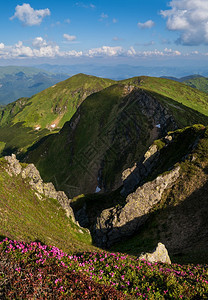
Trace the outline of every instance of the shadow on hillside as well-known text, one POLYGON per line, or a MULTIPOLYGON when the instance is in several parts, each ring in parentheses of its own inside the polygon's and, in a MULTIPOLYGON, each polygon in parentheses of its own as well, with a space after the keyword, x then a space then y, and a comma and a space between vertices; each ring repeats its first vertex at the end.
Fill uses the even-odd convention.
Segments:
POLYGON ((150 91, 146 91, 149 93, 158 100, 164 106, 171 112, 174 118, 180 126, 179 127, 181 128, 195 124, 199 124, 208 125, 208 116, 205 115, 189 107, 184 105, 181 103, 176 101, 171 98, 167 97, 155 92, 150 91))
POLYGON ((1 235, 0 236, 0 242, 2 242, 6 237, 7 236, 1 235))
MULTIPOLYGON (((156 207, 154 212, 135 219, 121 227, 115 228, 112 231, 110 227, 106 229, 106 232, 98 230, 91 230, 94 244, 99 244, 95 242, 99 239, 106 242, 103 248, 130 254, 131 255, 138 255, 142 252, 148 252, 153 250, 156 246, 158 242, 162 242, 167 247, 172 261, 180 263, 208 263, 208 221, 207 217, 208 213, 208 203, 207 199, 208 191, 208 181, 201 188, 195 191, 181 203, 177 204, 171 204, 172 199, 171 192, 167 198, 166 203, 170 202, 168 207, 156 207)), ((179 189, 178 193, 182 192, 179 189)))

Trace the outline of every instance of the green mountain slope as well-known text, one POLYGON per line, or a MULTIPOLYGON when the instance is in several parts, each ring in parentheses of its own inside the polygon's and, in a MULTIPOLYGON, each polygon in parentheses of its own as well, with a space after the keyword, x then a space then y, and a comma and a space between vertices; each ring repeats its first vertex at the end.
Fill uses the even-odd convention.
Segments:
POLYGON ((195 88, 206 93, 208 93, 208 78, 204 77, 198 77, 200 78, 195 78, 183 81, 183 83, 193 88, 195 88))
POLYGON ((106 192, 111 191, 117 188, 121 185, 121 177, 122 171, 134 164, 135 160, 139 160, 153 141, 167 133, 167 131, 197 123, 208 124, 207 95, 184 85, 167 80, 151 78, 145 78, 149 87, 151 83, 152 89, 146 87, 144 90, 144 84, 139 89, 138 85, 143 78, 124 81, 128 84, 117 84, 103 90, 88 97, 82 104, 71 120, 67 122, 59 133, 51 136, 34 146, 28 154, 26 160, 35 163, 40 171, 44 179, 48 181, 52 181, 59 189, 63 189, 71 197, 84 193, 92 193, 101 190, 106 192), (176 96, 176 88, 180 88, 177 93, 182 96, 178 99, 176 96), (189 91, 189 97, 185 95, 185 91, 189 91), (197 107, 198 111, 194 110, 190 107, 197 107), (199 112, 204 111, 206 116, 199 112), (157 85, 159 90, 156 92, 157 85))
POLYGON ((78 74, 47 89, 28 99, 22 105, 22 99, 18 100, 5 108, 3 115, 0 121, 0 125, 6 124, 12 120, 13 123, 23 122, 26 127, 30 127, 51 128, 51 124, 55 124, 53 128, 58 127, 62 127, 65 122, 70 119, 83 100, 89 95, 111 85, 113 81, 106 79, 99 78, 82 74, 78 74))
MULTIPOLYGON (((11 239, 27 241, 39 241, 61 247, 69 252, 77 250, 90 249, 90 237, 88 233, 76 225, 71 219, 66 216, 66 212, 62 208, 57 200, 43 196, 40 200, 36 192, 29 183, 29 178, 23 179, 21 175, 22 174, 10 176, 6 170, 8 167, 8 163, 4 158, 0 158, 0 235, 1 239, 7 237, 11 239)), ((26 164, 21 166, 25 168, 26 164)))
MULTIPOLYGON (((193 88, 191 88, 180 83, 172 80, 161 78, 141 76, 142 77, 137 77, 128 79, 121 82, 135 85, 146 90, 150 92, 154 95, 154 93, 173 99, 173 100, 197 111, 207 116, 208 114, 208 95, 193 88)), ((196 78, 195 80, 202 80, 196 78)))
POLYGON ((0 141, 5 145, 3 154, 9 154, 15 150, 24 151, 29 146, 42 137, 50 133, 51 130, 55 130, 62 127, 64 123, 70 119, 84 99, 89 95, 95 92, 105 88, 112 84, 112 80, 99 78, 82 74, 78 74, 43 91, 30 98, 21 98, 14 102, 7 105, 0 113, 0 141))

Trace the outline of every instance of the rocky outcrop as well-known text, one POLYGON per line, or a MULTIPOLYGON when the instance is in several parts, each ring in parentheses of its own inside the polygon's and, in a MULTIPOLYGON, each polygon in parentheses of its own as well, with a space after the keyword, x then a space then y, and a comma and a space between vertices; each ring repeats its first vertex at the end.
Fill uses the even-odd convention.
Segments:
MULTIPOLYGON (((121 195, 125 197, 127 197, 130 193, 134 191, 137 186, 141 185, 144 180, 151 172, 158 162, 160 154, 160 152, 157 145, 156 144, 152 144, 146 152, 143 157, 139 162, 134 164, 134 166, 123 171, 122 175, 123 187, 121 191, 121 195)), ((172 137, 171 135, 167 135, 163 140, 165 147, 170 144, 171 141, 172 143, 172 137)))
POLYGON ((138 229, 147 219, 151 211, 156 204, 160 202, 163 192, 167 189, 173 186, 176 180, 179 176, 180 167, 176 167, 168 173, 158 176, 155 180, 146 183, 137 189, 134 193, 130 194, 126 199, 126 203, 123 207, 119 207, 119 206, 104 210, 98 218, 95 227, 95 233, 94 238, 97 245, 103 247, 109 247, 114 243, 120 241, 122 237, 127 237, 133 235, 138 229))
POLYGON ((20 174, 24 180, 28 180, 37 197, 41 200, 45 197, 52 198, 58 200, 58 201, 65 211, 67 216, 72 218, 73 222, 75 219, 73 211, 70 205, 70 200, 63 191, 57 191, 52 183, 44 183, 41 177, 39 172, 34 165, 35 164, 29 164, 25 167, 22 167, 21 165, 14 154, 10 155, 12 156, 6 156, 5 159, 8 163, 5 169, 10 176, 16 176, 20 174))
POLYGON ((149 253, 141 254, 139 257, 140 260, 144 260, 152 263, 159 262, 171 264, 171 261, 167 250, 164 244, 160 243, 159 242, 155 250, 151 253, 149 253))
POLYGON ((5 156, 5 160, 9 163, 8 164, 6 168, 7 173, 11 176, 15 175, 16 176, 20 174, 22 170, 21 164, 20 166, 18 159, 17 161, 16 156, 17 155, 13 154, 10 156, 5 156))

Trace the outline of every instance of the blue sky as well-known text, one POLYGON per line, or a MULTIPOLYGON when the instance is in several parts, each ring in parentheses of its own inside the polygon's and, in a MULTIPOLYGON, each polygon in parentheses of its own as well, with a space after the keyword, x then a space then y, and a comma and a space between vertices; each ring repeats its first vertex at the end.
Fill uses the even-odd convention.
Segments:
POLYGON ((142 64, 161 63, 165 64, 174 63, 179 65, 189 63, 203 65, 208 63, 208 0, 202 0, 93 0, 85 1, 61 0, 57 1, 41 0, 27 1, 23 2, 14 0, 0 2, 0 65, 11 64, 28 65, 36 63, 58 63, 62 64, 89 63, 126 63, 138 65, 142 64))

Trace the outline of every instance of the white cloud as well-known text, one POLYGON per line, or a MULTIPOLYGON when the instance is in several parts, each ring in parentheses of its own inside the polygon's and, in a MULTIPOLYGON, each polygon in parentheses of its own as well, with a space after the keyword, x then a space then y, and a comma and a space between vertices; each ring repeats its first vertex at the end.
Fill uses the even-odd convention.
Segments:
MULTIPOLYGON (((98 57, 102 58, 107 57, 140 57, 144 58, 149 57, 173 57, 182 55, 181 51, 166 48, 163 50, 142 51, 138 51, 132 46, 128 49, 118 46, 114 47, 108 46, 103 46, 98 48, 94 48, 84 51, 71 50, 69 51, 62 51, 59 46, 51 42, 48 42, 41 37, 36 37, 29 46, 21 41, 11 46, 4 45, 3 43, 0 43, 0 59, 7 59, 38 58, 44 58, 73 57, 77 58, 81 57, 90 58, 98 57)), ((199 56, 199 53, 195 50, 194 54, 199 56)), ((190 53, 186 55, 194 55, 190 53)))
POLYGON ((50 11, 47 7, 46 9, 35 10, 28 4, 24 3, 23 5, 17 5, 15 9, 15 14, 9 19, 12 20, 16 18, 18 19, 25 25, 31 26, 36 25, 40 25, 43 20, 43 18, 50 15, 50 11))
POLYGON ((169 3, 170 9, 166 10, 160 12, 163 17, 168 19, 166 24, 168 29, 174 31, 178 31, 181 33, 179 38, 176 42, 185 45, 191 45, 208 44, 208 0, 173 0, 169 3))
POLYGON ((20 41, 11 48, 11 54, 10 52, 11 57, 33 57, 34 55, 33 56, 33 51, 30 47, 26 46, 24 46, 22 41, 20 41))
POLYGON ((46 45, 48 46, 40 47, 40 49, 33 49, 33 56, 36 57, 51 57, 62 56, 62 54, 59 49, 59 46, 57 45, 46 45))
POLYGON ((39 48, 43 47, 47 45, 47 42, 41 37, 36 37, 33 41, 32 43, 33 47, 38 48, 39 48))
POLYGON ((118 22, 119 21, 115 18, 114 17, 112 21, 114 24, 118 22))
POLYGON ((83 56, 83 52, 81 51, 72 50, 72 51, 65 52, 64 55, 67 56, 79 57, 83 56))
POLYGON ((63 34, 64 39, 67 39, 65 40, 72 42, 70 41, 75 41, 77 37, 75 35, 63 34))
POLYGON ((98 56, 110 56, 110 57, 114 56, 118 56, 122 54, 123 54, 124 51, 122 47, 119 46, 115 47, 105 46, 103 46, 99 48, 95 48, 91 49, 87 52, 87 56, 91 57, 98 56))
POLYGON ((139 28, 144 29, 148 29, 152 28, 155 24, 152 20, 149 20, 143 23, 138 22, 138 24, 137 24, 139 28))
POLYGON ((174 50, 166 48, 165 47, 164 52, 165 54, 173 56, 180 56, 181 54, 181 52, 177 50, 174 50))
POLYGON ((137 54, 134 48, 133 47, 129 47, 131 48, 127 51, 127 55, 131 56, 135 56, 137 54))

